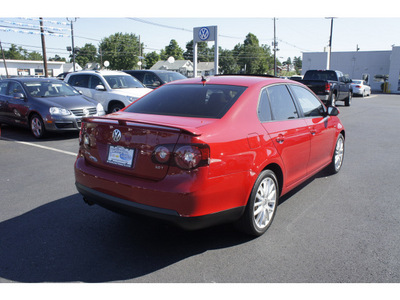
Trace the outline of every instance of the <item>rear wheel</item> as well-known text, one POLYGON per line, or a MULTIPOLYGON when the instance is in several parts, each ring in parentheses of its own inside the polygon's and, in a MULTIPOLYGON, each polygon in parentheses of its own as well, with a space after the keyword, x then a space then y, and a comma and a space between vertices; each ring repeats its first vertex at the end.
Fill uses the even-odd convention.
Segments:
POLYGON ((44 137, 46 133, 46 132, 43 120, 42 119, 38 114, 33 114, 30 120, 30 127, 34 137, 39 139, 44 137))
POLYGON ((336 105, 336 94, 332 94, 331 99, 331 106, 335 107, 336 105))
POLYGON ((351 104, 352 97, 352 93, 350 90, 348 93, 348 96, 345 100, 345 106, 350 106, 351 104))
POLYGON ((270 170, 265 170, 259 175, 253 188, 244 213, 238 223, 239 229, 250 235, 260 236, 268 229, 272 222, 277 208, 279 193, 278 182, 274 173, 270 170))

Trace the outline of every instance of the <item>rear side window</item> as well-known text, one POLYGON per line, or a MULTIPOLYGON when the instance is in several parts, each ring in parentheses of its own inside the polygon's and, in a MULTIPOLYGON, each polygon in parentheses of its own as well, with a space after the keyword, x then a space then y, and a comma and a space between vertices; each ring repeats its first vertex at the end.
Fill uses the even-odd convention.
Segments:
POLYGON ((261 93, 258 109, 258 116, 260 121, 263 122, 271 121, 272 117, 271 114, 271 110, 267 92, 265 88, 261 93))
POLYGON ((274 120, 281 120, 294 119, 298 118, 298 113, 292 98, 286 86, 284 85, 276 85, 267 88, 269 98, 271 103, 272 115, 274 120))
POLYGON ((165 85, 144 96, 143 98, 129 106, 125 111, 129 112, 149 114, 207 118, 222 118, 244 91, 246 87, 237 86, 219 85, 165 85))
POLYGON ((5 82, 0 82, 0 95, 6 95, 7 87, 8 83, 7 81, 5 82))
POLYGON ((69 78, 68 83, 71 85, 75 87, 79 87, 88 88, 89 80, 89 76, 91 75, 73 75, 69 78))

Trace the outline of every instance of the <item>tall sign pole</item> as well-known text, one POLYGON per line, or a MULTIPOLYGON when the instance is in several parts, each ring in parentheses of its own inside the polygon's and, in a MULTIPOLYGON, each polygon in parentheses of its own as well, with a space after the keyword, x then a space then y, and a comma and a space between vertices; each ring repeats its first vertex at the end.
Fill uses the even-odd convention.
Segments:
POLYGON ((193 53, 193 57, 194 73, 193 77, 197 77, 197 64, 198 66, 197 57, 197 43, 202 42, 204 42, 215 41, 214 52, 214 66, 215 74, 218 74, 218 65, 219 61, 218 46, 218 31, 217 26, 209 26, 205 27, 197 27, 193 29, 193 45, 194 49, 193 53))
POLYGON ((331 53, 332 41, 333 25, 333 21, 334 17, 329 17, 325 19, 331 19, 331 21, 330 35, 329 44, 328 53, 327 64, 327 69, 329 70, 331 66, 331 53))

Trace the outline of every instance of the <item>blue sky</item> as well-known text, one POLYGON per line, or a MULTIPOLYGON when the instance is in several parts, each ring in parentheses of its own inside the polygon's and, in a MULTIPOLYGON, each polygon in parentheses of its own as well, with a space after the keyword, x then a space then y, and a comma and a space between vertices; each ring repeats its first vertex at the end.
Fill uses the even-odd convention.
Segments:
POLYGON ((320 52, 328 45, 330 32, 330 20, 324 17, 335 16, 333 30, 332 51, 354 51, 358 45, 361 51, 390 50, 392 45, 400 45, 400 14, 390 10, 390 0, 384 9, 375 2, 371 2, 375 7, 367 2, 353 4, 340 0, 335 3, 343 3, 337 11, 330 10, 327 16, 325 11, 311 10, 312 6, 324 7, 321 1, 286 1, 265 6, 266 1, 247 0, 247 8, 232 5, 233 1, 218 1, 192 2, 168 1, 143 2, 122 0, 114 3, 114 7, 108 7, 99 2, 95 8, 87 4, 81 6, 77 0, 66 2, 42 1, 43 6, 33 5, 28 2, 12 15, 5 15, 3 9, 0 15, 0 39, 5 50, 13 43, 31 51, 41 52, 41 35, 29 34, 31 30, 27 28, 25 33, 9 32, 3 30, 12 22, 38 25, 40 21, 21 19, 21 17, 34 17, 43 16, 46 25, 63 29, 60 33, 65 36, 46 36, 47 57, 53 57, 57 54, 63 57, 69 56, 66 47, 72 45, 67 24, 57 25, 54 21, 67 22, 66 16, 77 15, 78 19, 73 23, 74 27, 75 46, 81 47, 88 43, 97 46, 102 39, 117 32, 132 33, 140 37, 145 46, 145 52, 159 51, 169 44, 171 39, 175 39, 182 48, 186 51, 186 43, 193 39, 193 27, 218 25, 220 47, 231 50, 237 43, 242 43, 248 33, 254 33, 262 44, 271 45, 274 37, 273 19, 276 14, 276 33, 279 50, 276 56, 285 61, 288 57, 301 56, 303 52, 320 52), (54 7, 55 3, 60 4, 60 8, 54 7), (45 12, 40 7, 46 7, 45 12))

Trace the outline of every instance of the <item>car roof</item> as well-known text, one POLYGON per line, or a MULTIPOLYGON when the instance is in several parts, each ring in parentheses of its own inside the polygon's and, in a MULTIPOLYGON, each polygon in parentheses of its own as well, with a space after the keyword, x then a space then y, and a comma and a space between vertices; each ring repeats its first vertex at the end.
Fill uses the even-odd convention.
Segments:
POLYGON ((71 75, 76 74, 92 74, 109 75, 127 75, 127 74, 121 71, 105 70, 82 70, 84 71, 73 72, 75 73, 70 73, 71 75))
POLYGON ((41 81, 48 81, 46 82, 53 81, 59 82, 61 81, 55 78, 51 78, 35 77, 15 77, 11 78, 7 78, 2 80, 13 80, 23 82, 41 81))
POLYGON ((124 72, 130 72, 143 73, 147 72, 158 73, 178 73, 180 72, 165 70, 124 70, 124 72))
MULTIPOLYGON (((205 78, 205 84, 235 85, 242 86, 249 86, 261 84, 288 83, 292 82, 291 80, 278 78, 279 77, 272 77, 253 75, 217 75, 215 76, 205 77, 200 77, 185 79, 180 80, 169 83, 170 84, 203 84, 205 78)), ((294 84, 298 82, 293 81, 294 84)))

